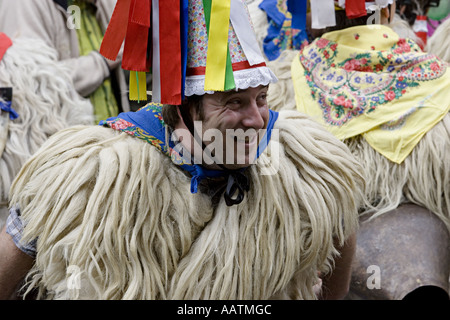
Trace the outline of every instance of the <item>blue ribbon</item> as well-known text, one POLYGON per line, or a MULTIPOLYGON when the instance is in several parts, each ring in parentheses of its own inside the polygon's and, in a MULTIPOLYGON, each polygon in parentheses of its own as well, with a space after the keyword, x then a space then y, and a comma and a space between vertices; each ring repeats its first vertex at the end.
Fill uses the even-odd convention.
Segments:
POLYGON ((191 180, 191 188, 190 186, 191 193, 197 193, 199 183, 204 179, 209 177, 210 178, 215 178, 225 176, 225 171, 221 170, 211 170, 207 169, 200 165, 196 164, 192 165, 183 165, 181 166, 182 168, 190 173, 192 177, 191 180))
POLYGON ((0 101, 0 107, 2 111, 9 112, 9 116, 10 120, 13 120, 19 117, 18 113, 11 107, 11 101, 4 101, 6 102, 0 101))
POLYGON ((292 28, 301 30, 301 32, 304 32, 303 36, 306 36, 306 27, 307 5, 307 1, 305 0, 288 0, 287 3, 288 10, 292 15, 292 28))
POLYGON ((304 40, 308 40, 308 34, 306 28, 307 0, 287 0, 287 10, 285 13, 278 5, 278 0, 263 0, 259 6, 260 9, 266 12, 269 25, 266 36, 263 41, 263 49, 266 56, 270 61, 277 59, 284 49, 291 49, 286 47, 290 37, 292 37, 292 49, 299 50, 304 40), (290 19, 291 21, 290 29, 298 30, 298 34, 294 36, 291 34, 287 35, 283 27, 284 25, 286 29, 288 24, 284 21, 290 19), (287 13, 291 13, 291 18, 287 18, 287 13))

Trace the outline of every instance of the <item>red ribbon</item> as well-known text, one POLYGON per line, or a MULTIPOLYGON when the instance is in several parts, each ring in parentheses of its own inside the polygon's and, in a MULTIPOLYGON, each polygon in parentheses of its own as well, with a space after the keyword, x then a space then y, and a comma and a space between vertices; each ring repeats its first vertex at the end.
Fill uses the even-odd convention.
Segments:
POLYGON ((0 61, 1 61, 4 55, 7 50, 12 44, 12 42, 10 38, 4 33, 0 32, 0 61))
POLYGON ((180 25, 180 0, 159 0, 159 24, 160 34, 159 38, 160 42, 160 72, 161 94, 161 102, 166 104, 179 105, 181 104, 181 81, 182 77, 181 68, 181 48, 180 25))
POLYGON ((149 71, 150 62, 147 56, 148 37, 150 25, 151 0, 131 0, 127 29, 124 47, 124 51, 122 61, 122 69, 145 72, 149 71))
MULTIPOLYGON (((262 67, 266 66, 266 63, 264 62, 254 65, 250 65, 250 64, 246 59, 245 61, 237 62, 232 64, 232 69, 233 71, 237 71, 246 69, 262 67)), ((186 73, 188 76, 199 75, 205 75, 206 67, 195 67, 193 68, 188 68, 186 73)))
POLYGON ((349 19, 353 19, 367 15, 365 4, 368 1, 362 0, 346 0, 345 3, 345 7, 346 15, 349 19))
POLYGON ((115 61, 127 31, 126 27, 129 16, 130 6, 131 0, 118 0, 104 36, 99 52, 106 58, 115 61))

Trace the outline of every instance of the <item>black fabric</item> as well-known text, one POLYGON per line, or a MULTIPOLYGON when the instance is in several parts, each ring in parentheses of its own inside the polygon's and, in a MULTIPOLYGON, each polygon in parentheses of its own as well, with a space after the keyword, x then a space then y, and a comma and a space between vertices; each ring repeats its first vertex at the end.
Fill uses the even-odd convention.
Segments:
POLYGON ((68 5, 68 0, 53 0, 56 4, 60 6, 65 10, 67 11, 68 5))

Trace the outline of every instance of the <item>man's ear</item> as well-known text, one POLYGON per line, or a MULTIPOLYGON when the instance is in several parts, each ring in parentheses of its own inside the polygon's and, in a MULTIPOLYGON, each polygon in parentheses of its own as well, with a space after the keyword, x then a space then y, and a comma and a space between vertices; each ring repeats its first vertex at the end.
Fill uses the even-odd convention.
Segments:
POLYGON ((185 123, 185 120, 181 112, 181 108, 187 108, 187 104, 184 104, 176 106, 176 108, 178 116, 178 124, 184 127, 187 127, 185 123))
POLYGON ((182 102, 182 104, 177 106, 177 110, 178 116, 183 120, 181 110, 180 108, 184 108, 184 110, 183 111, 187 109, 192 119, 192 113, 191 106, 188 101, 187 97, 185 97, 182 102))
POLYGON ((193 135, 193 121, 192 114, 190 111, 191 108, 189 104, 185 103, 187 104, 178 105, 176 108, 179 119, 179 124, 184 127, 189 129, 189 130, 193 135))

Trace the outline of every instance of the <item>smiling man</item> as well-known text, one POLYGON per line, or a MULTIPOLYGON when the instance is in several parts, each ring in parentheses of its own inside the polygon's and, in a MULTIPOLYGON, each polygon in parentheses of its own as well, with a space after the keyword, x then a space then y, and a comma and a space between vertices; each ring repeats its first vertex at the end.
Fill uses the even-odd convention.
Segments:
POLYGON ((249 157, 255 155, 258 144, 258 138, 260 131, 266 129, 269 119, 269 109, 266 101, 268 86, 259 86, 255 88, 250 88, 244 91, 219 93, 216 95, 208 95, 203 99, 203 103, 206 107, 199 118, 203 123, 203 130, 213 129, 217 129, 226 137, 223 146, 223 155, 225 155, 225 167, 238 168, 240 164, 247 165, 251 163, 253 159, 249 157), (232 158, 234 163, 229 163, 232 158))
MULTIPOLYGON (((7 296, 22 278, 24 269, 31 266, 26 288, 30 291, 37 289, 37 298, 124 299, 292 299, 343 298, 348 290, 361 195, 364 185, 361 166, 354 159, 345 145, 308 117, 295 111, 278 113, 270 110, 267 101, 268 84, 277 79, 263 61, 259 48, 249 47, 253 33, 244 3, 240 1, 207 1, 185 1, 189 15, 186 78, 172 76, 186 85, 179 100, 164 95, 169 88, 164 86, 162 65, 153 64, 153 102, 136 112, 123 113, 102 122, 100 126, 67 128, 54 135, 33 159, 24 166, 12 188, 11 209, 7 227, 0 235, 0 256, 9 257, 0 261, 0 293, 7 296), (218 7, 231 15, 224 26, 229 39, 215 48, 227 53, 231 68, 225 72, 225 85, 216 87, 217 73, 209 74, 221 61, 210 63, 204 48, 218 46, 203 36, 206 32, 214 33, 218 7), (68 270, 77 270, 77 286, 68 281, 68 270), (322 292, 317 293, 319 274, 323 275, 322 292), (205 15, 211 17, 210 30, 205 22, 205 15)), ((153 21, 166 21, 161 5, 177 6, 181 1, 152 2, 153 21)), ((158 39, 153 33, 153 47, 158 39)))
POLYGON ((222 166, 228 169, 237 169, 241 167, 245 167, 254 162, 259 143, 264 139, 270 117, 269 108, 267 102, 268 85, 262 85, 244 90, 236 90, 205 95, 200 101, 198 97, 192 99, 199 101, 185 103, 193 116, 180 113, 180 109, 176 108, 175 120, 171 124, 175 129, 175 139, 183 137, 181 142, 184 147, 189 146, 188 150, 194 150, 194 161, 208 168, 218 169, 222 166), (192 130, 190 123, 194 125, 192 130))

